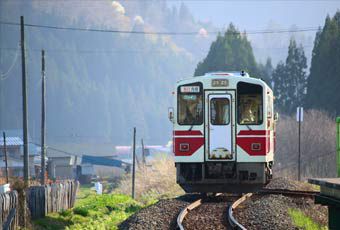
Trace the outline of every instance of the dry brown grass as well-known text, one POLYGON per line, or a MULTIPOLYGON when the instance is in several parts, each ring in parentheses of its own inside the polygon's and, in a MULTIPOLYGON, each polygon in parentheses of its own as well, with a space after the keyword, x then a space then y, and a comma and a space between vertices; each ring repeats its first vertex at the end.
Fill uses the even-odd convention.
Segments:
MULTIPOLYGON (((305 111, 304 120, 301 126, 301 169, 302 179, 306 179, 312 177, 331 177, 336 176, 336 145, 335 141, 336 129, 335 120, 325 112, 314 110, 305 111)), ((295 116, 285 116, 281 117, 278 123, 276 132, 277 148, 275 154, 275 161, 274 172, 276 176, 281 176, 296 179, 297 177, 298 159, 298 124, 295 116)))
MULTIPOLYGON (((184 193, 184 191, 177 185, 176 180, 176 171, 173 158, 169 156, 161 156, 146 165, 141 164, 136 167, 135 190, 136 198, 142 202, 148 202, 152 200, 163 198, 174 197, 184 193)), ((131 177, 131 173, 123 178, 120 182, 119 187, 114 191, 130 195, 132 186, 131 177)))

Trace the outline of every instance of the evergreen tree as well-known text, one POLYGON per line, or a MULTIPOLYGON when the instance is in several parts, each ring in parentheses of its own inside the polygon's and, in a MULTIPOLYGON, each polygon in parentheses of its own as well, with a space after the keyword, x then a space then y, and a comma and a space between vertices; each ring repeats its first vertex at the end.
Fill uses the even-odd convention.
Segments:
POLYGON ((217 37, 216 41, 213 42, 210 48, 209 52, 207 56, 203 61, 199 63, 195 71, 195 76, 203 75, 208 72, 219 71, 243 70, 248 71, 252 75, 258 75, 259 73, 253 52, 250 42, 249 42, 245 33, 243 34, 236 29, 233 24, 230 24, 223 37, 220 33, 217 37))
POLYGON ((274 93, 276 99, 275 102, 275 106, 281 110, 281 108, 285 108, 287 104, 287 92, 286 88, 288 87, 288 84, 286 76, 286 70, 285 65, 281 60, 273 72, 272 79, 273 77, 274 93))
POLYGON ((318 32, 314 44, 310 73, 310 76, 308 80, 308 88, 306 102, 306 108, 313 108, 325 110, 331 113, 335 113, 340 114, 340 95, 339 91, 340 87, 340 12, 338 11, 333 18, 327 17, 323 29, 318 32))
POLYGON ((284 65, 281 61, 278 65, 273 75, 274 85, 274 90, 277 100, 276 104, 280 110, 286 112, 284 113, 290 114, 295 111, 296 107, 297 107, 303 104, 306 95, 307 77, 306 71, 307 65, 307 61, 302 45, 298 47, 295 40, 291 38, 288 50, 288 56, 284 65))
POLYGON ((274 70, 272 65, 271 58, 267 58, 266 64, 264 66, 261 62, 258 66, 261 79, 265 81, 266 82, 268 86, 272 87, 273 86, 273 82, 272 75, 274 70))

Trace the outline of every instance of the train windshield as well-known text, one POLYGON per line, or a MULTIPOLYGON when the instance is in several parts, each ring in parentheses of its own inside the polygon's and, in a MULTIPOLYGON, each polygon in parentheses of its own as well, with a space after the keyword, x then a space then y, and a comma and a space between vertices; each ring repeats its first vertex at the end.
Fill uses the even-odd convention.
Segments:
POLYGON ((238 101, 238 123, 241 125, 258 125, 262 124, 263 120, 263 93, 262 86, 243 82, 239 82, 237 87, 238 101))
POLYGON ((229 124, 230 118, 229 113, 230 115, 230 111, 229 99, 225 98, 214 98, 210 101, 211 117, 211 124, 216 125, 225 125, 229 124))
POLYGON ((181 125, 201 125, 203 122, 203 96, 201 92, 201 87, 199 86, 181 86, 179 87, 178 98, 178 123, 181 125))

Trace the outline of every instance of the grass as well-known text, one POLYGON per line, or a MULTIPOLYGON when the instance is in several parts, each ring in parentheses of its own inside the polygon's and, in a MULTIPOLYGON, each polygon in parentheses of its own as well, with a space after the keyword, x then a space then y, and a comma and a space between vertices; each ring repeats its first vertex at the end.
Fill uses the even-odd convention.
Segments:
POLYGON ((319 224, 315 222, 309 217, 304 214, 301 210, 297 209, 289 209, 288 212, 290 216, 293 221, 294 225, 300 229, 311 230, 325 230, 329 229, 325 226, 322 226, 319 224))
MULTIPOLYGON (((135 190, 137 199, 141 202, 146 205, 151 204, 160 199, 170 198, 178 196, 184 194, 184 192, 181 188, 176 182, 176 170, 173 158, 160 154, 153 161, 149 162, 149 166, 142 167, 136 167, 136 183, 135 190)), ((123 178, 120 182, 119 186, 115 190, 115 192, 125 194, 131 194, 131 175, 129 174, 123 178)))
POLYGON ((92 185, 82 185, 77 195, 76 203, 74 208, 70 210, 66 210, 58 213, 50 213, 47 217, 34 221, 35 229, 46 229, 50 230, 69 229, 117 229, 117 225, 142 208, 155 203, 160 199, 174 197, 183 194, 183 190, 176 184, 176 173, 173 159, 162 155, 157 159, 149 164, 152 166, 138 166, 136 169, 136 184, 135 188, 136 194, 136 200, 130 199, 131 187, 131 175, 126 175, 120 182, 118 188, 116 188, 112 194, 95 195, 97 194, 91 189, 92 185))
POLYGON ((90 188, 90 186, 81 186, 75 207, 71 210, 67 210, 57 213, 52 213, 45 217, 34 221, 35 229, 46 229, 50 230, 69 229, 117 229, 118 224, 143 207, 144 207, 141 203, 134 200, 127 195, 117 194, 110 194, 96 195, 90 188))

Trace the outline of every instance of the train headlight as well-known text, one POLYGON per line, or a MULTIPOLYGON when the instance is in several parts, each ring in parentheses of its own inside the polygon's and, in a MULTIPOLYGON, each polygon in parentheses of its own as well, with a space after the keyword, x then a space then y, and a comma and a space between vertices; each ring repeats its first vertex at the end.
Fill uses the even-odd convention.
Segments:
POLYGON ((188 152, 190 147, 188 143, 180 143, 179 148, 180 151, 183 152, 188 152))
POLYGON ((252 143, 251 146, 251 150, 254 151, 260 151, 261 149, 261 143, 252 143))

